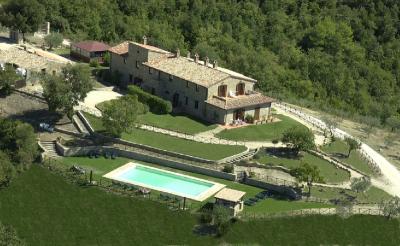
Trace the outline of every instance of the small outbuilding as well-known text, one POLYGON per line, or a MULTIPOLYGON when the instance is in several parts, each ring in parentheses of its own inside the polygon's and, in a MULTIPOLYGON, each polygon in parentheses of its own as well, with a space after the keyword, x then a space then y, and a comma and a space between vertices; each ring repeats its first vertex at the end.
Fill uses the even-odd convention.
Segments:
POLYGON ((80 42, 72 44, 70 48, 70 53, 71 57, 87 62, 98 61, 99 63, 103 63, 104 61, 104 57, 110 48, 111 47, 106 44, 101 42, 95 41, 82 41, 84 42, 80 42))
POLYGON ((220 191, 214 196, 216 205, 224 206, 232 211, 232 215, 235 216, 241 211, 243 210, 244 206, 243 202, 243 198, 246 193, 241 191, 231 189, 227 188, 225 188, 220 191))

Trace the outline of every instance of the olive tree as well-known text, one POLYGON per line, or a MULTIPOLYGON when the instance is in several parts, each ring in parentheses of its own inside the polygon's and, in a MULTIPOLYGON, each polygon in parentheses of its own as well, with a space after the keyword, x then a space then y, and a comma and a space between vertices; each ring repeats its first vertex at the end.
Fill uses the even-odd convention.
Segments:
POLYGON ((363 193, 368 190, 368 189, 371 185, 371 181, 370 178, 366 177, 361 177, 359 178, 355 178, 351 180, 351 186, 350 184, 351 190, 352 190, 357 193, 363 193))
POLYGON ((351 151, 355 150, 360 149, 361 145, 362 144, 358 141, 352 138, 348 137, 345 140, 346 144, 347 142, 348 147, 348 151, 347 158, 350 157, 351 151))
POLYGON ((309 163, 301 163, 299 167, 293 168, 290 170, 290 174, 296 178, 299 182, 304 182, 307 184, 308 190, 308 196, 312 195, 311 194, 311 188, 315 182, 322 182, 324 181, 322 175, 321 177, 320 171, 317 166, 308 164, 309 163))
POLYGON ((286 146, 293 148, 296 152, 298 155, 299 151, 306 150, 314 149, 315 148, 314 135, 311 130, 307 129, 309 128, 301 127, 297 126, 289 129, 283 133, 282 142, 286 144, 288 145, 286 146))
POLYGON ((400 214, 400 198, 397 196, 386 202, 381 202, 379 206, 382 211, 383 215, 388 219, 395 217, 400 214))
POLYGON ((129 132, 134 126, 138 115, 146 113, 148 109, 147 105, 145 105, 139 102, 137 96, 128 95, 123 97, 119 99, 113 100, 108 103, 104 105, 102 112, 102 121, 105 128, 108 133, 119 138, 123 132, 129 132))

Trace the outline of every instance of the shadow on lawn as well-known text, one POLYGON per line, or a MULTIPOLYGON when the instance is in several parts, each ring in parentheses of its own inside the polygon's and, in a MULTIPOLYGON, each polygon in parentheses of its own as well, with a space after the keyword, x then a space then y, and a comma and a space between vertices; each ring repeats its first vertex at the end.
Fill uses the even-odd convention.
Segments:
POLYGON ((71 122, 60 122, 60 120, 62 119, 62 115, 55 113, 50 112, 46 109, 37 109, 39 110, 34 110, 26 111, 21 114, 10 115, 9 118, 22 121, 23 122, 30 123, 35 129, 36 130, 40 130, 39 128, 39 124, 43 122, 49 124, 53 126, 57 123, 59 122, 61 123, 58 125, 67 124, 71 122))
POLYGON ((295 160, 299 160, 304 156, 300 153, 298 153, 292 149, 290 148, 283 147, 279 148, 266 148, 263 150, 264 154, 268 155, 272 157, 282 158, 295 160))

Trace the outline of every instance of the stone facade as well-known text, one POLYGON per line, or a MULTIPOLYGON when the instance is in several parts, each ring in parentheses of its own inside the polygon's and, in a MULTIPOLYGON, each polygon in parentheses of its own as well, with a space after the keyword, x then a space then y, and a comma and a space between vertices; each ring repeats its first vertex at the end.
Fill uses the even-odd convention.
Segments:
POLYGON ((271 99, 257 93, 257 100, 247 100, 255 97, 254 86, 257 81, 238 73, 217 66, 215 61, 212 65, 206 57, 204 61, 200 61, 197 54, 194 59, 181 56, 179 50, 174 54, 149 45, 144 40, 143 44, 132 42, 125 42, 110 49, 111 59, 110 69, 112 73, 119 73, 122 86, 133 84, 140 86, 145 91, 171 101, 175 111, 186 113, 200 119, 214 123, 228 124, 238 119, 244 120, 247 114, 255 117, 260 120, 265 119, 270 113, 271 99))

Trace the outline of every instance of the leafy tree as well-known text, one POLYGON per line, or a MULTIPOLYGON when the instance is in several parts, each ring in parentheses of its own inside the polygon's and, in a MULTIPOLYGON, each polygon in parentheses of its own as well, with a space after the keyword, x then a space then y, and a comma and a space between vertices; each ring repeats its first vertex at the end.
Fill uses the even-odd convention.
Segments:
POLYGON ((219 205, 215 205, 213 209, 212 214, 212 222, 215 227, 216 231, 216 235, 219 237, 222 236, 228 232, 231 221, 232 215, 229 209, 219 205))
POLYGON ((315 148, 314 135, 311 130, 307 129, 309 128, 301 127, 297 126, 289 129, 283 133, 282 142, 286 144, 292 148, 298 153, 303 150, 307 150, 315 148))
POLYGON ((84 100, 88 92, 93 89, 93 84, 92 80, 90 76, 90 70, 87 66, 83 65, 69 65, 62 69, 61 75, 45 75, 42 83, 43 87, 43 95, 48 105, 50 111, 54 112, 58 110, 66 114, 70 117, 72 117, 73 111, 73 107, 79 104, 79 100, 80 101, 84 100))
POLYGON ((0 246, 22 246, 26 245, 24 241, 19 238, 14 228, 10 226, 6 226, 1 223, 0 224, 0 246))
POLYGON ((381 202, 380 204, 380 208, 382 211, 384 216, 388 219, 395 217, 400 214, 400 198, 397 196, 386 202, 381 202))
POLYGON ((320 171, 317 166, 311 165, 307 163, 301 163, 299 167, 294 168, 290 170, 290 174, 295 177, 300 182, 306 182, 308 189, 308 194, 310 197, 311 193, 311 189, 312 185, 316 182, 323 182, 323 178, 320 173, 320 171))
POLYGON ((359 177, 361 178, 356 178, 352 179, 351 184, 351 189, 357 193, 363 193, 368 190, 368 188, 371 186, 371 182, 370 178, 366 177, 359 177))
POLYGON ((63 41, 63 35, 59 33, 55 32, 53 32, 45 37, 44 40, 46 44, 49 48, 51 50, 55 47, 57 47, 61 45, 63 41))
POLYGON ((148 111, 148 107, 138 101, 137 96, 132 96, 128 95, 130 96, 125 96, 119 99, 110 101, 109 103, 104 105, 104 108, 102 112, 102 121, 105 128, 107 132, 114 136, 120 137, 123 132, 127 132, 134 127, 135 122, 138 115, 146 113, 148 111))
POLYGON ((8 155, 2 151, 0 151, 0 187, 4 186, 8 186, 8 185, 15 174, 15 169, 11 162, 8 155))
POLYGON ((10 95, 12 90, 11 91, 12 88, 18 80, 22 79, 21 76, 17 75, 15 69, 10 65, 6 65, 3 71, 0 67, 0 93, 6 95, 10 95))
POLYGON ((3 25, 13 29, 18 30, 25 36, 26 33, 32 33, 37 31, 40 24, 44 23, 45 11, 44 6, 40 4, 37 0, 14 0, 12 1, 8 1, 2 6, 2 10, 0 13, 0 21, 3 25))
POLYGON ((390 117, 386 120, 386 123, 390 128, 392 132, 396 132, 395 131, 400 129, 400 114, 396 114, 398 115, 394 115, 390 117))
POLYGON ((350 156, 350 154, 352 150, 356 150, 360 148, 361 147, 361 143, 353 138, 347 137, 345 140, 346 144, 347 142, 348 147, 348 151, 347 158, 351 157, 350 156))

